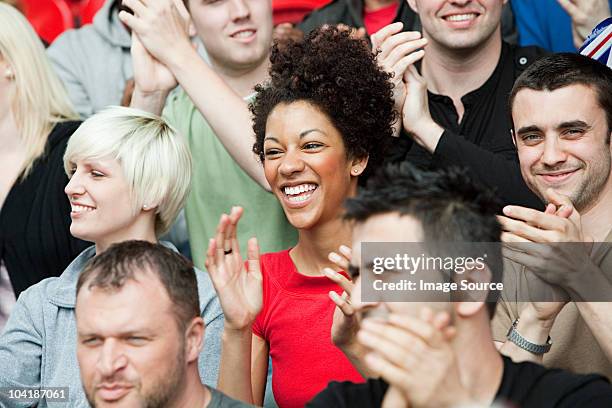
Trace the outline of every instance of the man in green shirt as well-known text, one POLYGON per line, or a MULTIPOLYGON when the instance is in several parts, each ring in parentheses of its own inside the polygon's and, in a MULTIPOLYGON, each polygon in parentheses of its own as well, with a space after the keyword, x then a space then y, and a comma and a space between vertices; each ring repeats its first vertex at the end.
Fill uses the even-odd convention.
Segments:
POLYGON ((134 12, 120 12, 120 19, 133 31, 132 52, 136 86, 132 100, 132 105, 160 115, 169 93, 178 83, 183 89, 168 99, 163 115, 188 139, 194 161, 193 189, 185 207, 191 247, 195 265, 202 269, 209 238, 213 237, 220 216, 236 205, 244 207, 245 211, 238 234, 241 250, 246 251, 246 241, 256 235, 262 252, 272 252, 288 248, 296 242, 297 234, 287 221, 277 199, 271 194, 260 163, 252 152, 254 136, 248 102, 252 98, 254 85, 265 81, 267 76, 272 30, 271 0, 185 0, 185 5, 179 0, 124 0, 123 4, 134 12), (210 62, 209 66, 198 54, 187 36, 196 32, 206 49, 210 62))

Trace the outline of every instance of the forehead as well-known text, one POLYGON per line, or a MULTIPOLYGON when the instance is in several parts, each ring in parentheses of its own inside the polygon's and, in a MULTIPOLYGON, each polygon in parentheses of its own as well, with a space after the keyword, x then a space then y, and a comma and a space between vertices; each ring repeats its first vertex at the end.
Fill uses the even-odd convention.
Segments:
POLYGON ((516 128, 529 125, 537 125, 542 126, 553 125, 572 120, 583 120, 590 123, 600 118, 605 118, 605 111, 599 106, 596 93, 593 88, 578 84, 557 89, 553 91, 546 90, 538 91, 530 89, 522 89, 517 93, 512 106, 512 117, 516 128))
POLYGON ((87 282, 78 293, 76 305, 77 328, 81 331, 88 331, 109 335, 119 333, 146 329, 150 331, 166 330, 173 318, 172 305, 168 294, 163 285, 153 273, 147 272, 137 272, 136 280, 128 279, 120 289, 111 291, 95 287, 90 289, 87 282))
POLYGON ((359 223, 354 226, 352 247, 353 247, 354 260, 358 263, 361 257, 360 246, 361 242, 421 242, 423 238, 422 223, 414 217, 407 215, 401 215, 396 212, 390 212, 369 217, 365 222, 359 223))
POLYGON ((317 129, 324 131, 330 137, 336 136, 340 137, 339 132, 328 116, 311 103, 304 101, 297 101, 290 103, 282 103, 274 107, 267 119, 266 126, 266 136, 278 137, 283 135, 293 135, 297 136, 306 130, 317 129))

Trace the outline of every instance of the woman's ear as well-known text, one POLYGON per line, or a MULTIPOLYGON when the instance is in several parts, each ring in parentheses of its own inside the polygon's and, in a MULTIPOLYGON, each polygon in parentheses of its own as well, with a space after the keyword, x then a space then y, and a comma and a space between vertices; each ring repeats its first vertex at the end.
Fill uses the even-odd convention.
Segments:
POLYGON ((365 157, 358 158, 354 158, 351 163, 351 176, 358 176, 362 174, 367 166, 369 156, 365 156, 365 157))
POLYGON ((158 206, 158 204, 156 203, 144 203, 142 207, 142 208, 143 211, 147 211, 156 210, 158 206))

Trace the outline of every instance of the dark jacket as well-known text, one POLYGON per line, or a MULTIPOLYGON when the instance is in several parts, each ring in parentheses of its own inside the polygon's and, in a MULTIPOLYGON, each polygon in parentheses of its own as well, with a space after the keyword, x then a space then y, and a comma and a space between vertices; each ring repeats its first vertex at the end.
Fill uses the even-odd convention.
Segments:
MULTIPOLYGON (((333 0, 332 2, 308 14, 298 26, 305 34, 325 24, 335 25, 341 23, 350 27, 359 28, 364 27, 363 14, 363 10, 364 4, 363 0, 333 0)), ((405 31, 420 30, 420 22, 416 13, 414 13, 405 0, 400 0, 400 5, 396 16, 393 22, 403 21, 405 31)))
POLYGON ((65 122, 56 125, 48 138, 44 154, 36 161, 30 174, 23 180, 16 182, 10 190, 0 211, 0 258, 5 264, 16 296, 29 287, 48 277, 59 276, 72 260, 90 244, 75 238, 70 233, 70 205, 64 189, 68 181, 63 165, 63 157, 69 137, 79 127, 80 122, 65 122))
POLYGON ((428 92, 429 108, 433 120, 445 129, 433 155, 413 142, 409 135, 403 134, 395 143, 394 149, 389 153, 388 161, 405 160, 425 168, 443 168, 451 166, 465 167, 469 170, 473 178, 496 190, 503 203, 543 209, 542 203, 526 185, 521 175, 517 153, 511 135, 512 125, 507 103, 510 92, 517 77, 532 63, 547 52, 537 47, 520 47, 503 43, 501 55, 495 70, 481 87, 461 97, 465 110, 461 123, 457 122, 457 114, 452 100, 447 96, 428 92))

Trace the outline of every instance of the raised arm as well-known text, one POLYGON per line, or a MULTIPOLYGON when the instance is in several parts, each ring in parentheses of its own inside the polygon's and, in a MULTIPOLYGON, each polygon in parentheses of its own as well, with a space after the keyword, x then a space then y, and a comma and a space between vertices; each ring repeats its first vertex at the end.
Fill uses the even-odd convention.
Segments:
POLYGON ((229 215, 223 214, 219 222, 215 238, 211 238, 207 252, 206 266, 217 292, 225 318, 223 337, 221 363, 218 385, 219 390, 234 398, 250 403, 262 403, 266 377, 268 354, 266 342, 252 334, 252 326, 262 307, 263 299, 262 277, 259 261, 259 251, 257 240, 253 237, 248 243, 248 256, 246 266, 240 253, 236 232, 238 223, 243 211, 241 207, 234 207, 229 215))
MULTIPOLYGON (((190 42, 189 33, 191 29, 189 16, 182 0, 124 0, 124 4, 134 10, 134 15, 124 12, 119 13, 120 19, 136 33, 149 54, 159 63, 163 64, 173 75, 211 127, 220 141, 240 167, 252 178, 265 189, 270 190, 261 165, 252 151, 254 136, 251 117, 247 102, 229 87, 198 54, 190 42)), ((137 79, 136 95, 139 90, 137 79)))
POLYGON ((431 154, 438 165, 445 166, 453 165, 467 167, 472 174, 482 182, 493 188, 497 188, 500 196, 505 203, 525 205, 534 208, 542 208, 541 202, 528 188, 522 178, 518 161, 507 154, 495 153, 487 150, 443 128, 433 120, 429 110, 426 80, 420 75, 414 66, 409 66, 404 75, 404 79, 407 89, 407 94, 402 113, 403 129, 418 145, 431 154))

